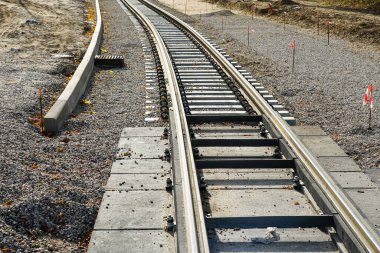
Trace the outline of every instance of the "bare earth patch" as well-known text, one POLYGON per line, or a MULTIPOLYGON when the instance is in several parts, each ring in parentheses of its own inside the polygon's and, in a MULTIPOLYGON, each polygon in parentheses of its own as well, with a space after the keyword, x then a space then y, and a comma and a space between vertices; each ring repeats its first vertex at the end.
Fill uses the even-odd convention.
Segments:
POLYGON ((338 4, 330 5, 318 0, 314 1, 295 0, 282 2, 280 1, 258 1, 248 0, 244 1, 234 0, 230 1, 226 0, 207 0, 207 2, 213 3, 217 3, 223 6, 242 11, 251 14, 264 16, 282 22, 286 11, 286 22, 295 25, 310 29, 317 34, 318 20, 319 15, 320 30, 320 34, 326 34, 326 21, 332 22, 331 30, 331 34, 337 35, 342 38, 365 45, 370 45, 380 50, 380 2, 369 7, 364 6, 348 7, 336 6, 338 4))
POLYGON ((81 1, 66 0, 62 1, 48 1, 2 0, 0 3, 0 37, 1 35, 0 47, 1 53, 6 53, 13 48, 17 49, 19 53, 17 57, 31 57, 35 52, 46 53, 56 53, 63 52, 80 53, 80 49, 83 48, 84 42, 88 40, 82 37, 83 27, 84 9, 85 3, 81 1))

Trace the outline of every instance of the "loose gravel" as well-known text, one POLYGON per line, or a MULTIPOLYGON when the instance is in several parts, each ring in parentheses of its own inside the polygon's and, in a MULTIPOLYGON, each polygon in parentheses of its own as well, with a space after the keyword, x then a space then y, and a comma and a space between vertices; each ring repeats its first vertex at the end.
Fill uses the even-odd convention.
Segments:
MULTIPOLYGON (((102 50, 104 54, 124 55, 126 59, 126 67, 119 69, 96 70, 85 100, 77 109, 59 134, 50 138, 40 134, 37 127, 30 124, 28 119, 38 113, 37 87, 41 84, 44 88, 45 100, 54 100, 54 96, 59 95, 66 76, 54 74, 63 67, 57 64, 62 61, 35 64, 28 59, 19 64, 10 61, 0 68, 0 75, 15 81, 0 85, 1 98, 0 120, 0 249, 5 252, 85 252, 94 223, 103 193, 102 187, 108 179, 111 166, 117 152, 117 144, 123 127, 145 126, 145 78, 143 54, 139 38, 134 26, 115 0, 102 0, 101 5, 105 28, 102 50)), ((6 60, 9 55, 0 56, 6 60)))
POLYGON ((199 15, 188 16, 164 7, 205 34, 223 48, 239 63, 245 67, 260 82, 296 117, 298 124, 305 125, 318 125, 332 137, 347 154, 351 156, 362 169, 372 177, 370 178, 380 186, 380 116, 378 112, 379 104, 376 99, 380 91, 378 80, 380 73, 380 52, 358 47, 336 37, 330 37, 330 45, 327 45, 327 38, 326 34, 317 35, 311 31, 288 25, 283 31, 283 24, 259 17, 253 19, 249 16, 234 14, 227 10, 202 15, 200 20, 199 15), (369 83, 374 83, 374 93, 373 130, 368 130, 368 116, 369 108, 363 106, 363 95, 369 83), (297 43, 295 71, 292 74, 292 50, 289 45, 293 38, 297 43), (250 29, 250 46, 247 46, 247 29, 250 29), (222 34, 222 15, 224 20, 224 30, 222 34))

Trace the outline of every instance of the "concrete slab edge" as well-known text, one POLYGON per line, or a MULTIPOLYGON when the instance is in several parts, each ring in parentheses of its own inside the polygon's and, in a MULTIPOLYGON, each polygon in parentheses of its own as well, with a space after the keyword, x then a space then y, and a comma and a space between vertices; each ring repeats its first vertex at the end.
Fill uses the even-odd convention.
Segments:
POLYGON ((82 60, 68 84, 58 99, 44 117, 44 126, 46 132, 57 133, 76 106, 86 89, 88 81, 92 73, 94 65, 94 57, 99 51, 103 29, 103 24, 100 10, 99 1, 95 0, 96 8, 96 26, 90 43, 82 60))

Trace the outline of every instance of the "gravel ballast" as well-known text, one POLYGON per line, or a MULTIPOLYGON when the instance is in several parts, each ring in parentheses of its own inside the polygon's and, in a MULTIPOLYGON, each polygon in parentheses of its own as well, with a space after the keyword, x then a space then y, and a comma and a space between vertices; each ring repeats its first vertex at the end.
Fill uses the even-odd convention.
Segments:
POLYGON ((0 85, 2 100, 0 110, 1 123, 0 156, 0 249, 6 252, 85 252, 90 234, 92 230, 103 193, 102 187, 108 179, 111 166, 117 152, 117 144, 123 127, 145 126, 145 78, 143 54, 139 38, 134 26, 115 0, 100 1, 105 28, 102 50, 104 54, 125 55, 127 65, 122 69, 96 69, 85 100, 75 111, 59 134, 50 138, 40 134, 38 128, 30 124, 28 119, 38 113, 37 87, 42 84, 45 96, 52 100, 63 89, 53 89, 65 82, 65 76, 48 74, 59 68, 57 63, 49 62, 34 64, 25 59, 23 64, 7 64, 0 69, 2 75, 11 78, 13 72, 19 71, 23 77, 13 86, 0 85))
MULTIPOLYGON (((289 25, 283 31, 283 25, 259 16, 253 19, 249 16, 232 13, 228 10, 204 14, 199 19, 199 14, 191 17, 165 7, 168 10, 206 35, 224 49, 232 57, 245 68, 285 106, 297 120, 299 125, 317 125, 322 127, 356 163, 380 186, 380 116, 378 112, 379 104, 376 99, 380 91, 378 80, 380 73, 380 52, 356 47, 348 42, 332 36, 327 46, 327 34, 317 35, 312 31, 289 25), (363 94, 370 83, 374 83, 374 108, 372 116, 372 130, 368 130, 368 116, 369 108, 363 106, 363 94), (292 51, 290 44, 292 40, 296 41, 295 73, 292 73, 292 51), (250 47, 247 46, 247 35, 248 25, 250 32, 250 47), (223 15, 224 31, 220 31, 223 15)), ((202 12, 206 9, 200 4, 202 12)))

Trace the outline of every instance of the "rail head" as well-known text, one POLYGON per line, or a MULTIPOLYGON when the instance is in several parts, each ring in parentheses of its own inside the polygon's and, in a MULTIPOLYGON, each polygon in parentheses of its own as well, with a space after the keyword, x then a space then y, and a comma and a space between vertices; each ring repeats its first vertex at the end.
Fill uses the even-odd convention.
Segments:
POLYGON ((266 115, 273 124, 277 126, 278 130, 285 140, 291 147, 298 158, 303 164, 333 205, 354 234, 364 249, 368 252, 380 252, 380 241, 379 237, 375 231, 367 222, 346 196, 342 193, 328 174, 289 126, 274 110, 252 86, 244 77, 220 52, 205 39, 193 28, 178 18, 166 11, 151 3, 146 0, 139 0, 151 8, 165 16, 192 35, 200 44, 202 44, 215 59, 227 72, 232 77, 239 83, 242 89, 255 104, 262 114, 266 115))

